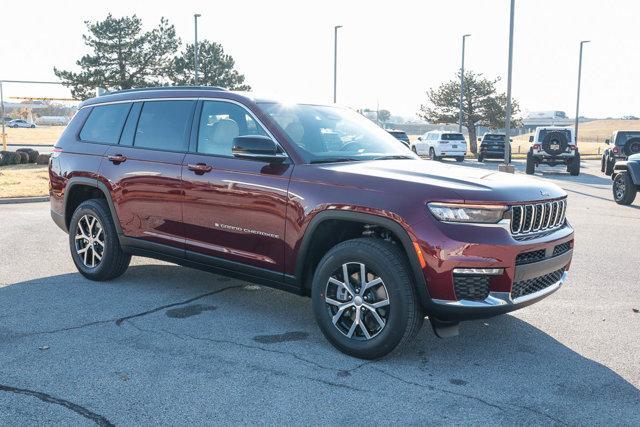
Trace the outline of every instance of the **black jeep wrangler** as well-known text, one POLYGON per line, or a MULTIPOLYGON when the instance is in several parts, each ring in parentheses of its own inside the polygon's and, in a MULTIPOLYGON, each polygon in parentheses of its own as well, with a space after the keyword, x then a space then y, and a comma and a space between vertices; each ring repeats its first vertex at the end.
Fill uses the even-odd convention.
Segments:
POLYGON ((640 131, 615 131, 612 135, 611 139, 606 139, 604 144, 613 145, 605 149, 601 161, 601 171, 610 176, 613 172, 615 163, 620 160, 626 160, 628 156, 635 154, 640 153, 640 131))
POLYGON ((613 185, 613 196, 616 203, 623 205, 630 205, 634 200, 638 191, 640 190, 640 154, 633 154, 626 159, 615 163, 612 173, 613 185))

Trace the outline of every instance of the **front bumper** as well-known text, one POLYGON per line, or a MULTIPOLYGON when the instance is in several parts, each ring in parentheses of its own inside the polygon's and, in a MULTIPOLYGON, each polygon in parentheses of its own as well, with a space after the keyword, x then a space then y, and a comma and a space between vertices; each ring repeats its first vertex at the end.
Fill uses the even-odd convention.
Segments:
POLYGON ((556 291, 565 283, 573 252, 573 230, 567 221, 562 227, 529 239, 518 240, 513 237, 507 227, 441 223, 435 220, 425 220, 413 228, 425 260, 425 266, 422 271, 427 285, 428 298, 422 300, 426 313, 443 320, 459 321, 490 317, 512 311, 534 303, 556 291), (454 274, 454 269, 500 269, 503 273, 484 278, 483 291, 466 300, 463 294, 459 298, 456 280, 461 276, 454 274), (522 261, 522 257, 535 252, 541 257, 522 261), (430 236, 423 240, 420 236, 430 236))

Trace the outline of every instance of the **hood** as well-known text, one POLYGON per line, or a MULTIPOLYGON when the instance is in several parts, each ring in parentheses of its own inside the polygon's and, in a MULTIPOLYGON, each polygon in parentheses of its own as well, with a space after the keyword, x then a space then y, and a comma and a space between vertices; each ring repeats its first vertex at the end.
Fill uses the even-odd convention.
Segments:
POLYGON ((432 161, 416 160, 381 160, 323 165, 323 167, 340 173, 345 181, 362 187, 362 182, 355 178, 348 179, 343 174, 358 175, 364 182, 369 177, 375 180, 376 190, 400 192, 410 197, 414 195, 429 201, 446 199, 470 202, 501 202, 510 203, 536 201, 565 197, 566 193, 558 186, 552 183, 519 174, 512 174, 478 168, 446 164, 432 161))

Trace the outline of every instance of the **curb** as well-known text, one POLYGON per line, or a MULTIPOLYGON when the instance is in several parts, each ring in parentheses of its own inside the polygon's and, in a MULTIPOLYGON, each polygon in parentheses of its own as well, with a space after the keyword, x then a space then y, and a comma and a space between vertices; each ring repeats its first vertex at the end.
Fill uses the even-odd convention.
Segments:
POLYGON ((24 197, 4 198, 0 198, 0 205, 5 204, 17 204, 26 203, 45 202, 49 201, 50 197, 48 196, 37 196, 33 197, 24 197))

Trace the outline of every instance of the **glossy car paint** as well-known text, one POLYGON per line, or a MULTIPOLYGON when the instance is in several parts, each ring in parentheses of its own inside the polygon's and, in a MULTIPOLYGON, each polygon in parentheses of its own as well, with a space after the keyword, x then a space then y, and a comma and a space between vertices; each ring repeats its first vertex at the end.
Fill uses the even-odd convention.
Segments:
MULTIPOLYGON (((57 157, 60 166, 51 170, 52 210, 63 214, 64 173, 91 176, 108 186, 125 236, 151 238, 164 243, 173 239, 175 247, 183 243, 186 250, 265 269, 292 281, 299 287, 303 286, 296 274, 300 262, 302 243, 312 221, 320 212, 354 212, 389 220, 399 225, 411 242, 421 249, 425 264, 422 273, 431 298, 455 300, 452 282, 452 269, 458 267, 502 267, 505 273, 491 280, 491 290, 509 292, 513 278, 515 257, 521 252, 550 247, 573 239, 573 231, 569 225, 543 237, 523 242, 516 240, 502 227, 440 223, 432 216, 425 205, 432 201, 497 204, 506 205, 562 198, 567 194, 554 184, 526 177, 420 160, 387 160, 326 164, 306 164, 299 150, 256 104, 257 100, 243 93, 192 89, 177 91, 161 91, 118 94, 87 101, 57 145, 63 152, 57 157), (76 136, 88 105, 106 101, 155 99, 159 98, 226 99, 242 104, 253 113, 289 155, 289 160, 279 164, 203 155, 193 152, 193 131, 191 137, 191 152, 186 154, 145 152, 136 154, 131 147, 93 145, 79 142, 76 136), (108 154, 116 152, 132 156, 138 163, 126 161, 117 167, 108 160, 108 154), (196 174, 187 165, 201 162, 211 166, 211 172, 196 174), (154 169, 143 163, 154 162, 154 169), (137 177, 127 182, 130 173, 137 177)), ((416 260, 417 254, 408 252, 408 257, 416 260)))

